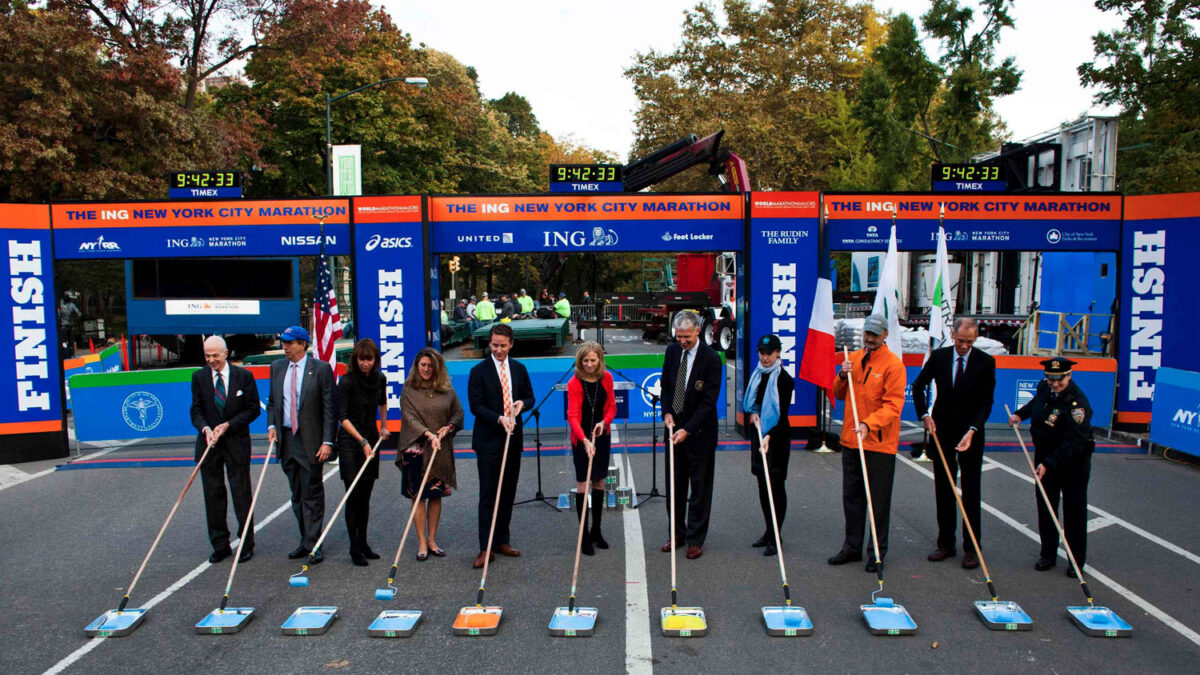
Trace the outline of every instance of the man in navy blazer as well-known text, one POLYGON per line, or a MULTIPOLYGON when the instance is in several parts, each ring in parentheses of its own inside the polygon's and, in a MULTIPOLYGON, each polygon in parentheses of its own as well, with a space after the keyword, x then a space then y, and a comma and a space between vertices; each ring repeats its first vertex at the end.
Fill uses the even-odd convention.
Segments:
MULTIPOLYGON (((940 459, 934 461, 936 512, 939 531, 935 550, 928 556, 928 560, 938 562, 956 555, 957 506, 951 486, 960 472, 963 503, 967 519, 976 536, 980 538, 981 479, 985 425, 993 405, 996 367, 994 357, 972 346, 978 337, 978 326, 974 319, 958 317, 951 334, 953 346, 934 350, 912 385, 914 408, 929 433, 936 434, 950 471, 949 479, 940 459), (927 409, 925 388, 931 382, 936 383, 937 395, 931 412, 927 409)), ((964 525, 963 538, 964 557, 961 565, 968 570, 979 566, 978 557, 970 543, 964 525)), ((938 448, 926 446, 926 452, 936 452, 938 448)))
POLYGON ((519 474, 523 440, 520 412, 534 406, 532 385, 525 366, 508 356, 513 344, 513 330, 508 324, 494 323, 489 334, 489 354, 470 370, 468 385, 469 404, 475 419, 472 435, 472 447, 476 454, 480 493, 478 508, 478 529, 480 552, 472 565, 480 569, 484 563, 495 500, 500 499, 496 518, 493 550, 514 558, 521 553, 511 545, 509 527, 519 474), (504 477, 499 474, 508 430, 513 434, 509 443, 504 477))
MULTIPOLYGON (((673 318, 676 342, 667 346, 661 378, 661 406, 664 423, 671 430, 675 454, 675 472, 668 486, 668 499, 676 499, 676 531, 670 535, 675 537, 676 547, 687 545, 686 558, 695 559, 701 556, 708 528, 711 508, 718 429, 716 406, 723 378, 721 359, 718 354, 699 340, 700 316, 693 311, 680 311, 673 318)), ((672 544, 669 540, 660 550, 670 552, 672 544)))
MULTIPOLYGON (((250 424, 260 415, 260 402, 254 378, 249 371, 229 363, 227 345, 222 337, 214 335, 204 341, 204 356, 207 365, 193 373, 191 384, 192 393, 191 420, 198 433, 195 444, 195 461, 199 462, 204 451, 211 443, 212 449, 200 469, 209 537, 213 550, 208 562, 217 563, 231 556, 230 535, 227 525, 227 495, 224 482, 227 475, 239 530, 245 529, 251 502, 250 460, 251 454, 250 424)), ((248 530, 239 561, 248 561, 254 553, 254 536, 252 524, 248 530)))
MULTIPOLYGON (((309 332, 299 326, 290 326, 279 337, 286 357, 271 363, 268 408, 268 442, 277 442, 281 465, 289 480, 293 511, 302 537, 299 546, 288 555, 292 559, 304 558, 312 551, 323 527, 325 500, 321 465, 331 457, 338 422, 337 415, 334 375, 330 365, 307 354, 310 342, 309 332)), ((319 550, 310 562, 316 564, 324 559, 319 550)))

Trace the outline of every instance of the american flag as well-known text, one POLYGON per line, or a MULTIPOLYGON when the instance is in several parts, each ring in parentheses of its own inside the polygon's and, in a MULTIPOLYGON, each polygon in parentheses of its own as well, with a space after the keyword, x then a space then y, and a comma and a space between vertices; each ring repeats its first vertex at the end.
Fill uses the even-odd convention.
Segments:
POLYGON ((325 250, 324 237, 322 233, 318 265, 318 273, 313 306, 313 319, 315 344, 314 349, 316 357, 336 368, 334 342, 343 335, 343 331, 337 304, 337 298, 325 250))

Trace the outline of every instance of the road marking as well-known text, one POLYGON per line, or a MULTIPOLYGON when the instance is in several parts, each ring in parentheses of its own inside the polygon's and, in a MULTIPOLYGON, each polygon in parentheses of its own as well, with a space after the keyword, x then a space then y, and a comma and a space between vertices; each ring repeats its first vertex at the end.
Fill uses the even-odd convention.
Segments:
POLYGON ((1089 520, 1086 526, 1086 530, 1089 534, 1105 527, 1115 524, 1115 521, 1109 518, 1103 517, 1098 517, 1089 520))
MULTIPOLYGON (((1084 572, 1094 580, 1106 586, 1195 644, 1200 646, 1200 635, 1143 598, 1096 569, 1090 563, 1084 566, 1084 572)), ((1039 534, 998 509, 982 501, 981 508, 995 516, 1003 522, 1026 536, 1035 542, 1040 542, 1039 534)), ((903 456, 897 455, 900 460, 932 480, 934 476, 930 471, 920 466, 903 456)), ((1060 547, 1057 556, 1066 559, 1065 551, 1060 547)))
MULTIPOLYGON (((1091 504, 1088 504, 1088 509, 1100 517, 1109 519, 1114 523, 1154 543, 1195 563, 1200 565, 1200 556, 1187 550, 1091 504)), ((1033 478, 1004 464, 985 457, 985 462, 1020 478, 1029 484, 1033 484, 1033 478)))
MULTIPOLYGON (((205 561, 200 564, 160 593, 140 607, 149 610, 185 586, 213 565, 205 561)), ((83 657, 109 639, 114 638, 93 638, 46 671, 43 675, 55 675, 64 671, 83 657)), ((260 522, 256 523, 254 530, 256 534, 278 517, 291 509, 290 499, 260 522)), ((338 470, 331 470, 323 476, 323 482, 337 474, 338 470)), ((230 543, 231 548, 237 546, 239 538, 233 538, 230 543)))
MULTIPOLYGON (((17 468, 4 464, 0 469, 0 491, 56 472, 57 466, 34 473, 27 473, 17 468)), ((85 459, 89 460, 97 458, 134 443, 138 442, 138 439, 133 439, 88 455, 82 455, 65 463, 71 463, 85 459)))
POLYGON ((981 467, 981 472, 985 472, 987 471, 996 469, 998 467, 994 464, 986 464, 981 467))
MULTIPOLYGON (((624 539, 626 574, 626 672, 631 675, 649 674, 653 672, 649 606, 644 544, 639 509, 632 508, 631 504, 623 510, 624 539)), ((637 492, 631 463, 623 456, 618 461, 620 485, 629 487, 635 496, 637 492)))

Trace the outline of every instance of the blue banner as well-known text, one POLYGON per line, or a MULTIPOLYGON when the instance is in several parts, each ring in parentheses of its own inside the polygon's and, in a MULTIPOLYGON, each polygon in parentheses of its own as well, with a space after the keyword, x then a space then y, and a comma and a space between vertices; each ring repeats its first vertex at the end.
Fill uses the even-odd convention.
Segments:
POLYGON ((0 223, 9 281, 0 301, 0 316, 5 317, 8 350, 5 359, 9 376, 0 389, 0 435, 61 432, 62 426, 60 363, 58 341, 57 299, 55 295, 49 209, 43 205, 0 205, 0 223))
POLYGON ((798 379, 797 375, 804 349, 811 314, 816 282, 815 269, 819 246, 818 193, 756 193, 751 195, 751 225, 748 245, 749 277, 748 306, 756 309, 750 316, 745 352, 740 356, 744 365, 737 386, 741 391, 749 374, 758 364, 756 341, 765 335, 774 333, 781 339, 783 367, 796 379, 795 392, 786 414, 802 418, 794 421, 796 425, 815 426, 816 404, 815 386, 798 379))
POLYGON ((1200 373, 1172 368, 1159 368, 1156 375, 1149 440, 1194 456, 1200 456, 1200 373))
POLYGON ((403 197, 356 198, 354 202, 355 216, 355 308, 354 317, 356 337, 373 339, 381 350, 381 370, 388 379, 389 421, 400 421, 400 396, 415 354, 426 345, 424 251, 420 196, 403 197))

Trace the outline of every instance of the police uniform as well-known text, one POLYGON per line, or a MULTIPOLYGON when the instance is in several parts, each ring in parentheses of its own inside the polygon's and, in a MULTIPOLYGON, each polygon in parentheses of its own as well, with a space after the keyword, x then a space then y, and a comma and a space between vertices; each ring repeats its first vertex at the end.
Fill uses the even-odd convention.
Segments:
MULTIPOLYGON (((1014 413, 1022 420, 1030 420, 1035 453, 1035 465, 1046 468, 1042 482, 1052 507, 1057 513, 1060 494, 1062 502, 1062 523, 1068 543, 1080 567, 1086 563, 1087 493, 1094 444, 1091 427, 1092 409, 1086 397, 1073 380, 1058 394, 1053 393, 1047 380, 1057 380, 1069 375, 1075 362, 1059 357, 1042 361, 1047 379, 1040 383, 1033 399, 1014 413)), ((1043 570, 1055 566, 1060 536, 1044 501, 1036 493, 1041 547, 1036 569, 1043 570)))

